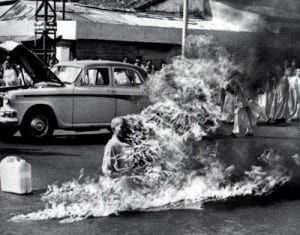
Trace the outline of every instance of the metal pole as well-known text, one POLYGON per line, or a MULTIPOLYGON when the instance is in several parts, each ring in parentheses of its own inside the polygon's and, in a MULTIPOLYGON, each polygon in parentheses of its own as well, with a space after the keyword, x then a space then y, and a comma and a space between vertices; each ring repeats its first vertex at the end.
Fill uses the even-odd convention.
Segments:
POLYGON ((43 37, 44 35, 43 42, 43 57, 44 61, 47 65, 48 62, 47 55, 47 47, 48 43, 47 41, 48 31, 47 27, 48 21, 48 0, 45 1, 44 10, 44 28, 43 37))
POLYGON ((65 0, 63 0, 63 4, 62 15, 63 13, 62 18, 64 21, 65 19, 65 0))
POLYGON ((189 8, 189 0, 183 0, 183 21, 182 38, 182 57, 185 57, 185 47, 187 32, 188 28, 189 8))

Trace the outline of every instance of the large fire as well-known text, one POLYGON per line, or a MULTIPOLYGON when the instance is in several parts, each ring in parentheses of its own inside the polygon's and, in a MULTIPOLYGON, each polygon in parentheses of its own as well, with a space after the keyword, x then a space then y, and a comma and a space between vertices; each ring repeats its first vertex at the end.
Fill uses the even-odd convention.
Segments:
POLYGON ((156 210, 180 208, 191 208, 200 209, 204 201, 224 199, 237 196, 250 195, 261 195, 269 192, 277 186, 281 185, 290 180, 290 176, 281 163, 281 157, 271 150, 264 152, 258 160, 261 164, 250 168, 237 179, 234 179, 235 166, 225 167, 216 156, 216 143, 202 141, 203 137, 211 134, 218 128, 221 112, 218 103, 218 94, 230 72, 236 68, 225 49, 216 47, 211 37, 204 36, 200 37, 190 37, 188 41, 188 53, 187 58, 174 58, 173 62, 164 69, 151 77, 145 89, 153 103, 139 114, 122 117, 122 128, 126 130, 126 134, 121 142, 115 133, 106 146, 105 154, 111 154, 112 148, 118 148, 118 154, 114 155, 124 163, 115 167, 117 173, 113 178, 101 175, 96 179, 86 179, 82 176, 78 179, 58 185, 51 185, 41 199, 47 204, 43 210, 13 217, 12 221, 39 220, 57 218, 64 222, 71 222, 81 220, 89 217, 106 216, 124 211, 141 210, 156 210))

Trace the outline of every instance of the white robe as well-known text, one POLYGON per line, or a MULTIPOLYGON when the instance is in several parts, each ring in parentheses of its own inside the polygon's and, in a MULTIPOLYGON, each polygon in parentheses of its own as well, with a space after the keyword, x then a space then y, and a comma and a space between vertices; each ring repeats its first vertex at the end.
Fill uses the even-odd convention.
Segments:
POLYGON ((299 112, 299 83, 298 78, 297 76, 293 76, 288 78, 289 82, 289 97, 288 101, 289 113, 289 118, 294 119, 300 118, 299 117, 300 113, 299 112))
POLYGON ((288 119, 290 116, 289 108, 288 104, 289 96, 289 84, 288 79, 287 77, 283 77, 280 81, 278 85, 276 86, 273 106, 273 118, 276 119, 281 119, 283 118, 288 119))
POLYGON ((227 92, 225 93, 225 97, 222 109, 222 115, 221 120, 224 121, 229 122, 233 122, 234 118, 234 105, 235 97, 231 93, 227 92))
POLYGON ((236 96, 235 97, 235 102, 234 123, 234 127, 232 131, 232 133, 236 134, 247 133, 252 133, 253 129, 253 128, 257 123, 260 117, 263 121, 266 121, 267 119, 266 115, 264 110, 258 103, 251 99, 247 99, 247 98, 241 87, 237 87, 236 91, 235 92, 236 96))
POLYGON ((12 68, 8 68, 10 69, 5 69, 3 75, 3 79, 5 83, 5 86, 16 86, 20 85, 18 77, 16 71, 12 68))

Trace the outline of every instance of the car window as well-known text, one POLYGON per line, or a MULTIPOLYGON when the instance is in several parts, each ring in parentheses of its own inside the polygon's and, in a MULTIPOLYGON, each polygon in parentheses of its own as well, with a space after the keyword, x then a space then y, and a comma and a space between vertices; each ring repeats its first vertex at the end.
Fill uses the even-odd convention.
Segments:
POLYGON ((81 71, 81 68, 68 66, 55 66, 52 70, 52 71, 62 82, 67 83, 74 83, 78 76, 81 71))
POLYGON ((142 81, 139 74, 135 71, 130 69, 120 68, 115 68, 114 71, 113 76, 114 74, 114 83, 118 86, 134 86, 142 84, 142 81))
POLYGON ((108 68, 91 68, 93 69, 88 69, 83 79, 81 84, 83 85, 90 86, 98 86, 109 85, 109 73, 108 68))

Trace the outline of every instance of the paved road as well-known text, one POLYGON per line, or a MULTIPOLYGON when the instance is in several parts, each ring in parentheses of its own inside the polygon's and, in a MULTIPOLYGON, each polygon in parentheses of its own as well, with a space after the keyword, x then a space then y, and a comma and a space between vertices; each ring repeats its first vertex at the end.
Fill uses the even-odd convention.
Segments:
MULTIPOLYGON (((98 174, 102 160, 103 149, 105 144, 110 137, 109 133, 98 133, 74 135, 62 132, 49 143, 41 145, 28 143, 20 137, 16 136, 4 142, 0 141, 0 160, 5 156, 10 154, 20 156, 32 164, 33 182, 33 194, 26 196, 17 195, 0 192, 0 234, 297 234, 300 229, 300 201, 298 196, 289 196, 257 199, 247 198, 208 204, 202 211, 189 210, 167 211, 152 213, 123 213, 119 216, 89 219, 81 222, 69 224, 59 224, 56 220, 20 223, 13 223, 7 221, 12 215, 34 211, 42 208, 43 206, 39 199, 41 193, 45 191, 47 185, 55 182, 61 182, 78 177, 80 169, 84 168, 87 175, 93 175, 98 174)), ((268 127, 260 127, 255 131, 256 136, 251 138, 232 139, 227 136, 230 128, 226 128, 221 132, 222 136, 219 140, 219 155, 226 162, 234 161, 245 167, 249 165, 255 156, 269 146, 278 149, 282 154, 287 155, 300 151, 300 128, 294 127, 280 127, 271 131, 268 127)))
POLYGON ((8 140, 0 142, 0 159, 8 155, 18 155, 32 164, 33 184, 33 189, 38 190, 45 189, 48 184, 55 182, 62 182, 79 176, 80 169, 84 168, 87 175, 93 175, 98 174, 101 165, 104 146, 110 137, 111 135, 106 132, 94 132, 91 134, 76 134, 65 132, 60 132, 52 141, 44 144, 33 144, 24 140, 18 135, 8 140))

